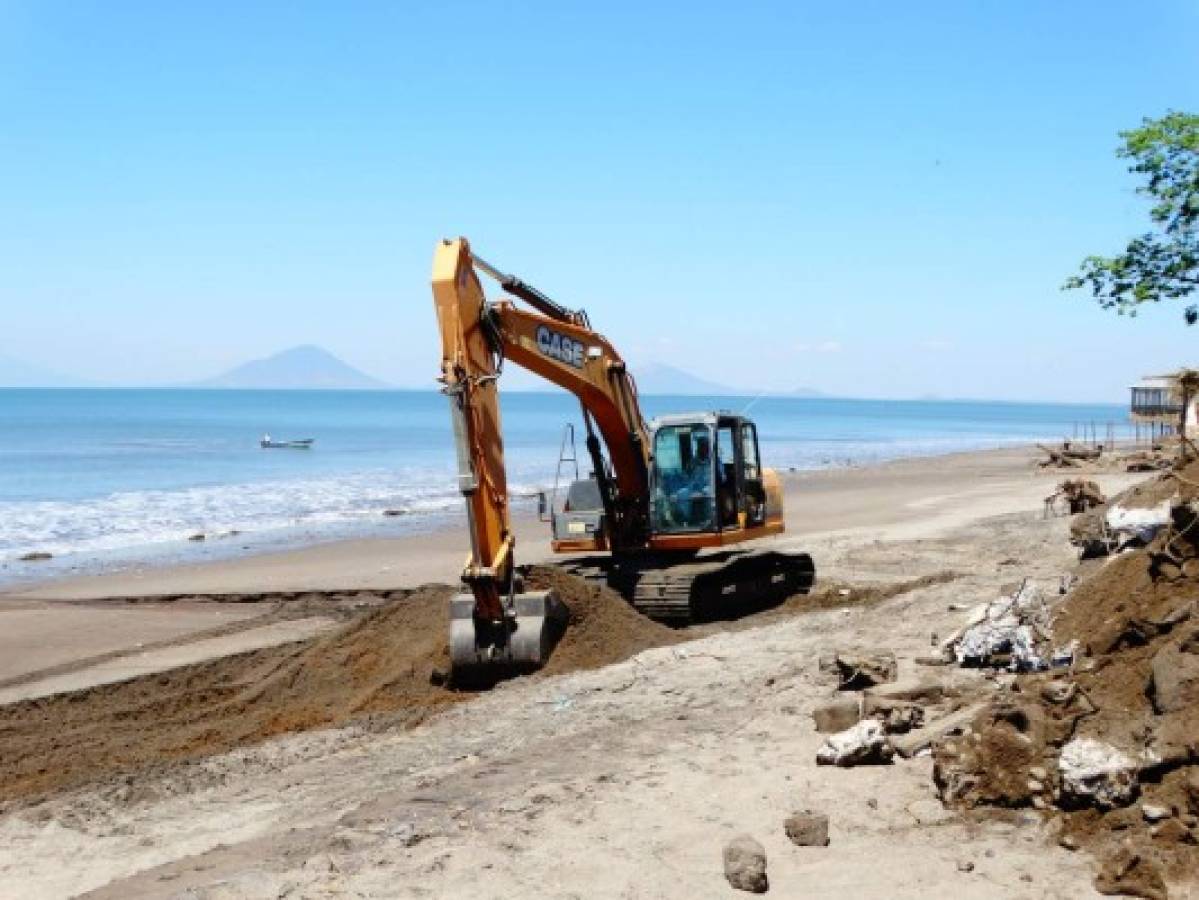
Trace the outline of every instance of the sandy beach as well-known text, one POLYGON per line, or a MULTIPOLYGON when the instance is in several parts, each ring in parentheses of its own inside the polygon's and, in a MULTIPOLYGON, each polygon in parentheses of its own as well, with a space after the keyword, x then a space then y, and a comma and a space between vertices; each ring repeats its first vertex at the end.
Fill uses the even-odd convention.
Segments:
MULTIPOLYGON (((1093 895, 1090 866, 1082 856, 1048 844, 1040 819, 1030 811, 964 819, 934 802, 928 757, 854 770, 815 768, 812 710, 834 694, 817 665, 821 656, 845 647, 894 651, 902 684, 928 676, 914 661, 927 653, 931 635, 960 625, 960 606, 989 599, 1023 577, 1051 586, 1075 564, 1065 518, 1043 517, 1042 503, 1061 475, 1036 470, 1034 452, 1021 448, 787 476, 789 532, 777 541, 812 552, 829 601, 666 633, 626 659, 516 681, 438 709, 414 727, 385 717, 276 737, 141 770, 134 779, 102 773, 35 796, 7 795, 0 829, 0 897, 528 896, 727 897, 733 894, 720 872, 720 847, 739 831, 754 834, 767 848, 772 886, 784 896, 893 897, 1079 897, 1093 895), (782 819, 798 807, 829 812, 831 845, 796 849, 782 833, 782 819)), ((0 597, 6 690, 96 680, 88 702, 117 703, 122 660, 126 679, 179 656, 147 657, 147 648, 203 646, 211 658, 245 650, 242 679, 266 663, 262 627, 287 620, 315 629, 279 649, 292 659, 336 645, 354 606, 372 609, 391 592, 429 582, 453 583, 465 535, 448 531, 407 540, 334 544, 226 563, 54 582, 0 597)), ((979 672, 957 670, 937 676, 962 695, 993 688, 979 672)), ((520 521, 522 561, 545 556, 538 522, 520 521)), ((204 667, 185 654, 182 685, 194 693, 204 667)), ((396 654, 407 641, 439 646, 443 635, 395 633, 396 654)), ((1104 490, 1114 492, 1144 476, 1097 475, 1104 490)))

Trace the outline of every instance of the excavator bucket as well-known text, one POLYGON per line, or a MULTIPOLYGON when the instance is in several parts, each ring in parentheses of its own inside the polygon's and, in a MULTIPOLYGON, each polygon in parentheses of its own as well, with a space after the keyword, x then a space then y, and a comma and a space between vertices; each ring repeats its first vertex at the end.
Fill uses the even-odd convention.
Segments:
POLYGON ((450 609, 450 650, 452 671, 456 681, 464 682, 495 679, 536 670, 545 664, 566 627, 570 612, 553 590, 516 593, 508 603, 504 621, 496 623, 480 620, 475 616, 476 602, 474 594, 466 593, 452 597, 450 609))

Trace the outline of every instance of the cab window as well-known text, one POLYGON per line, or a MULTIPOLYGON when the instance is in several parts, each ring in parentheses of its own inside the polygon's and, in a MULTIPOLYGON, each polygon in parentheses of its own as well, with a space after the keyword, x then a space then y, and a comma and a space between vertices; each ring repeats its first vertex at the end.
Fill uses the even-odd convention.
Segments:
POLYGON ((715 507, 714 473, 711 430, 701 424, 660 427, 654 438, 654 471, 652 505, 653 526, 657 532, 671 532, 712 530, 715 507))
POLYGON ((761 474, 755 426, 746 422, 742 427, 742 448, 744 472, 745 481, 755 481, 760 480, 761 474))

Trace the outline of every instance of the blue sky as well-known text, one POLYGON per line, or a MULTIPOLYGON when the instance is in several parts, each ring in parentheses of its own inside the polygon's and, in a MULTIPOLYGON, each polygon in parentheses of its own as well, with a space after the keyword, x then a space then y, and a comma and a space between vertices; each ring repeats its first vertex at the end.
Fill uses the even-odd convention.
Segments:
POLYGON ((1179 304, 1157 307, 1130 321, 1057 288, 1088 252, 1114 252, 1147 221, 1147 207, 1114 151, 1118 131, 1171 108, 1199 110, 1199 3, 1168 0, 1135 4, 1109 2, 536 4, 0 2, 0 353, 105 383, 185 381, 299 343, 319 343, 367 371, 405 386, 430 385, 439 358, 427 274, 437 238, 465 233, 481 253, 571 305, 581 305, 633 362, 662 361, 746 389, 807 386, 838 394, 1120 401, 1136 376, 1195 360, 1199 330, 1184 327, 1179 304))

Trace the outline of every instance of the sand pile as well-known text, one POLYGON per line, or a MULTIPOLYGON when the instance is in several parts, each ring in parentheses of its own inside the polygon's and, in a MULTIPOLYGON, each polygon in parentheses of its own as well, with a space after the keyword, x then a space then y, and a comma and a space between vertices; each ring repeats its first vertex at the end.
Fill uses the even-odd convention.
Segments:
POLYGON ((308 641, 234 656, 73 693, 33 700, 0 708, 0 800, 34 796, 122 773, 138 773, 172 761, 192 759, 258 742, 278 734, 334 725, 382 714, 402 725, 413 725, 463 696, 430 684, 431 673, 448 665, 446 646, 448 586, 432 586, 408 592, 337 631, 308 641))
MULTIPOLYGON (((1064 842, 1089 848, 1102 864, 1096 887, 1160 897, 1160 880, 1199 881, 1199 651, 1199 578, 1185 576, 1177 565, 1163 575, 1162 554, 1199 559, 1199 546, 1176 528, 1163 532, 1146 548, 1125 552, 1107 562, 1067 595, 1057 612, 1052 632, 1056 644, 1077 641, 1080 652, 1072 669, 1021 676, 1005 698, 982 712, 967 734, 943 741, 935 748, 937 784, 946 800, 966 805, 1033 806, 1058 819, 1064 842), (1080 786, 1069 783, 1076 753, 1108 753, 1107 771, 1096 771, 1080 786)), ((1178 493, 1184 503, 1199 496, 1198 463, 1180 479, 1167 474, 1126 499, 1151 506, 1178 493)))
MULTIPOLYGON (((437 584, 408 592, 394 592, 388 604, 368 611, 335 632, 305 642, 234 656, 92 689, 0 707, 0 802, 37 796, 114 776, 144 773, 170 763, 198 758, 257 743, 273 736, 354 722, 379 727, 413 727, 447 706, 473 695, 444 685, 448 668, 448 599, 458 588, 437 584)), ((616 662, 647 648, 685 640, 685 636, 639 615, 618 594, 553 569, 534 568, 525 579, 530 589, 555 588, 571 610, 571 624, 542 675, 594 668, 616 662)))
POLYGON ((542 677, 576 670, 597 668, 620 661, 646 649, 680 642, 689 639, 687 635, 643 616, 611 589, 569 574, 551 566, 533 566, 524 571, 526 590, 555 590, 570 609, 570 620, 566 633, 541 673, 542 677))

